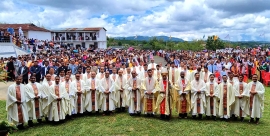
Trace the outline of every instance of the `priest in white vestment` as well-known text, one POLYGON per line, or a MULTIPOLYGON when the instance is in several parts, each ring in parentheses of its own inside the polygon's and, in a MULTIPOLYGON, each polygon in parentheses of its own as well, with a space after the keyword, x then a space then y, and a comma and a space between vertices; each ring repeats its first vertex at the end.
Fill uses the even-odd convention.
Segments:
POLYGON ((252 77, 253 82, 248 83, 247 88, 250 94, 249 106, 250 112, 250 122, 254 122, 255 117, 256 119, 256 124, 260 123, 259 122, 259 120, 262 116, 262 115, 264 108, 264 97, 265 89, 262 83, 258 81, 258 77, 255 73, 252 77))
POLYGON ((100 67, 99 73, 98 73, 96 77, 97 77, 98 80, 102 80, 105 76, 105 67, 100 67))
POLYGON ((131 116, 136 115, 140 115, 141 111, 141 81, 137 76, 137 75, 136 71, 132 71, 132 76, 127 82, 127 89, 129 93, 128 93, 127 97, 127 101, 129 108, 129 113, 131 116))
POLYGON ((240 119, 243 123, 244 119, 244 116, 245 118, 248 114, 249 116, 249 106, 248 104, 250 95, 248 90, 247 89, 247 83, 243 82, 244 75, 243 77, 243 75, 239 75, 239 83, 238 81, 235 85, 235 96, 234 111, 235 119, 236 121, 237 117, 240 117, 240 119))
POLYGON ((138 78, 142 79, 141 80, 141 81, 145 80, 146 77, 148 77, 147 69, 148 71, 147 66, 147 64, 144 64, 144 65, 143 69, 144 67, 143 71, 140 72, 136 71, 137 75, 138 73, 138 78))
POLYGON ((222 76, 223 82, 220 83, 218 87, 219 92, 218 94, 219 106, 219 110, 218 115, 219 113, 220 118, 225 119, 227 122, 229 118, 230 118, 232 106, 233 103, 234 105, 235 99, 235 92, 233 87, 231 83, 227 82, 227 76, 225 75, 222 76))
POLYGON ((83 74, 83 81, 86 83, 89 78, 90 80, 91 76, 91 67, 87 67, 86 70, 85 74, 83 74))
POLYGON ((85 108, 87 112, 92 113, 94 111, 97 115, 99 112, 99 101, 100 89, 99 88, 100 84, 100 80, 96 78, 96 72, 94 71, 91 72, 91 76, 88 80, 87 78, 86 85, 86 93, 85 104, 85 108))
POLYGON ((169 72, 169 80, 172 84, 173 85, 176 83, 179 78, 180 72, 179 73, 177 66, 176 68, 174 62, 171 62, 169 72))
POLYGON ((112 75, 111 73, 110 77, 113 81, 114 82, 115 82, 118 76, 117 73, 117 69, 115 68, 112 69, 112 75))
POLYGON ((41 97, 42 103, 42 109, 43 115, 46 119, 46 121, 48 121, 49 111, 51 104, 51 103, 53 100, 50 94, 50 89, 54 83, 54 82, 51 81, 51 76, 50 74, 46 74, 46 76, 43 82, 42 83, 42 88, 41 93, 42 93, 41 97))
POLYGON ((36 82, 36 77, 32 75, 30 78, 30 84, 29 82, 26 86, 25 84, 26 100, 28 102, 29 102, 28 112, 29 118, 28 124, 29 126, 33 126, 33 121, 31 120, 37 120, 38 123, 41 123, 42 121, 43 112, 42 111, 42 100, 40 99, 42 95, 41 88, 42 90, 42 85, 36 82))
POLYGON ((117 102, 115 98, 115 87, 114 82, 112 78, 110 78, 110 74, 109 71, 106 71, 105 74, 105 78, 102 78, 100 81, 100 92, 99 105, 101 106, 101 110, 105 113, 102 115, 110 115, 115 109, 116 102, 117 102))
POLYGON ((202 119, 202 116, 205 112, 206 104, 205 93, 206 89, 206 85, 204 81, 200 78, 200 73, 195 73, 194 75, 195 79, 191 81, 191 106, 192 116, 195 120, 197 113, 199 119, 202 119))
POLYGON ((53 100, 51 104, 49 117, 49 121, 59 122, 64 120, 68 110, 67 106, 68 100, 69 102, 69 97, 67 93, 63 84, 60 84, 60 77, 56 76, 55 78, 55 82, 50 89, 50 94, 53 100))
POLYGON ((65 88, 66 91, 69 96, 69 100, 67 104, 67 110, 68 108, 67 112, 68 118, 71 118, 72 115, 75 114, 75 93, 71 86, 72 84, 72 82, 70 80, 70 76, 68 75, 65 76, 65 81, 63 82, 62 83, 65 88))
POLYGON ((158 65, 156 65, 156 70, 152 71, 153 73, 154 78, 158 81, 158 82, 162 80, 161 73, 161 69, 163 68, 158 65))
MULTIPOLYGON (((210 119, 211 115, 213 120, 216 120, 216 116, 218 115, 218 102, 217 98, 218 96, 219 90, 217 82, 215 82, 215 76, 214 74, 210 74, 209 78, 208 76, 209 82, 206 83, 206 115, 207 119, 210 119)), ((206 81, 205 79, 204 81, 206 81)))
POLYGON ((75 76, 76 80, 74 80, 71 84, 71 88, 72 92, 76 93, 75 94, 75 98, 74 102, 75 106, 75 114, 80 115, 82 115, 83 114, 85 110, 84 105, 85 99, 85 95, 84 95, 86 90, 85 89, 85 82, 80 78, 81 76, 78 72, 75 76))
POLYGON ((7 116, 8 121, 17 125, 19 129, 23 129, 23 124, 28 122, 29 117, 28 116, 28 107, 25 98, 25 87, 22 83, 21 85, 22 79, 21 75, 20 77, 16 77, 15 82, 17 82, 13 84, 8 87, 7 96, 6 106, 7 116))
POLYGON ((148 65, 147 69, 152 69, 156 70, 156 65, 158 64, 154 63, 154 59, 152 58, 150 63, 148 65))
POLYGON ((115 90, 116 88, 115 92, 116 90, 115 97, 117 101, 116 106, 116 108, 118 109, 119 113, 120 111, 123 112, 125 111, 126 103, 126 97, 127 91, 126 86, 127 80, 126 76, 123 75, 123 72, 124 71, 120 70, 118 72, 117 80, 116 78, 115 85, 115 90))
POLYGON ((146 77, 146 79, 142 81, 142 85, 141 90, 144 91, 142 95, 143 103, 143 112, 145 115, 146 113, 148 117, 154 116, 155 112, 156 97, 156 86, 158 82, 157 81, 153 75, 154 70, 150 69, 148 71, 148 77, 146 77))
POLYGON ((201 67, 199 66, 198 65, 197 70, 194 70, 188 74, 191 74, 189 75, 190 81, 191 83, 195 78, 195 74, 198 73, 201 81, 202 79, 204 82, 203 73, 201 70, 201 67))

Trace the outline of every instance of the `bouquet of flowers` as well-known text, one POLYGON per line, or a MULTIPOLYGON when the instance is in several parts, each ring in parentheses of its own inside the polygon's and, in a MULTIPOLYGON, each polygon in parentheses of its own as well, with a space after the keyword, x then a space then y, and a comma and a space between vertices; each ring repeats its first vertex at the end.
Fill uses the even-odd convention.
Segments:
POLYGON ((0 124, 0 135, 2 136, 3 134, 6 135, 9 133, 12 133, 17 130, 17 128, 15 124, 7 122, 8 121, 1 121, 0 124))

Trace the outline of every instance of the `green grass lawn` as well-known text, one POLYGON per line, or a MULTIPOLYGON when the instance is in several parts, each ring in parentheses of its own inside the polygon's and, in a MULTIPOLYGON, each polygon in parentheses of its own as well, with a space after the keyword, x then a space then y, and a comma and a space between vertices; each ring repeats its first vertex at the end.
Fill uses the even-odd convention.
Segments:
MULTIPOLYGON (((179 135, 198 136, 203 135, 207 136, 214 135, 224 135, 228 136, 233 135, 243 135, 247 136, 252 135, 258 135, 265 136, 270 135, 270 112, 269 104, 270 100, 270 88, 268 87, 265 94, 265 108, 264 113, 259 125, 251 124, 248 123, 248 118, 246 118, 244 122, 237 121, 237 122, 209 121, 205 119, 201 121, 189 119, 178 119, 176 112, 173 116, 173 119, 170 121, 161 121, 158 117, 154 118, 147 118, 143 116, 139 117, 130 117, 128 113, 115 114, 110 116, 87 116, 75 118, 74 120, 69 120, 63 124, 57 125, 46 124, 46 123, 38 125, 32 128, 28 128, 24 130, 21 130, 10 135, 34 136, 35 135, 39 136, 62 135, 68 136, 89 135, 156 135, 179 135)), ((0 101, 0 120, 6 120, 5 101, 0 101)))

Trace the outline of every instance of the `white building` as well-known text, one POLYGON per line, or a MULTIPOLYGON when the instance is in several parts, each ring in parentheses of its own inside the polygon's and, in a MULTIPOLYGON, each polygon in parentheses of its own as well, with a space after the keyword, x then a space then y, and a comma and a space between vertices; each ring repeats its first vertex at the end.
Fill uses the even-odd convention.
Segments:
POLYGON ((89 28, 70 28, 55 30, 50 30, 52 31, 51 36, 52 36, 51 39, 55 41, 53 42, 59 42, 68 44, 72 45, 77 48, 80 47, 89 48, 99 48, 106 49, 107 47, 107 41, 106 32, 107 30, 103 27, 91 27, 89 28))
POLYGON ((51 31, 41 27, 39 27, 35 25, 30 23, 31 24, 0 24, 0 30, 4 32, 5 33, 7 32, 9 28, 13 29, 15 34, 15 35, 19 35, 19 29, 21 26, 21 28, 23 32, 25 37, 30 39, 34 38, 32 39, 45 40, 51 40, 51 31))

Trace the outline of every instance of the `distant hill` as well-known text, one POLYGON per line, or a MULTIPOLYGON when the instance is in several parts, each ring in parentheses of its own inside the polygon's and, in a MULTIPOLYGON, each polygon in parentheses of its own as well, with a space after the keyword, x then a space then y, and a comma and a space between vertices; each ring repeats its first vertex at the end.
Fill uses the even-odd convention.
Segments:
POLYGON ((153 37, 145 36, 137 36, 136 40, 135 37, 136 36, 131 36, 127 37, 114 37, 114 39, 123 40, 133 40, 144 41, 148 41, 154 37, 158 38, 156 39, 161 39, 165 41, 170 41, 183 42, 184 40, 180 38, 172 37, 171 38, 167 36, 151 36, 153 37))

